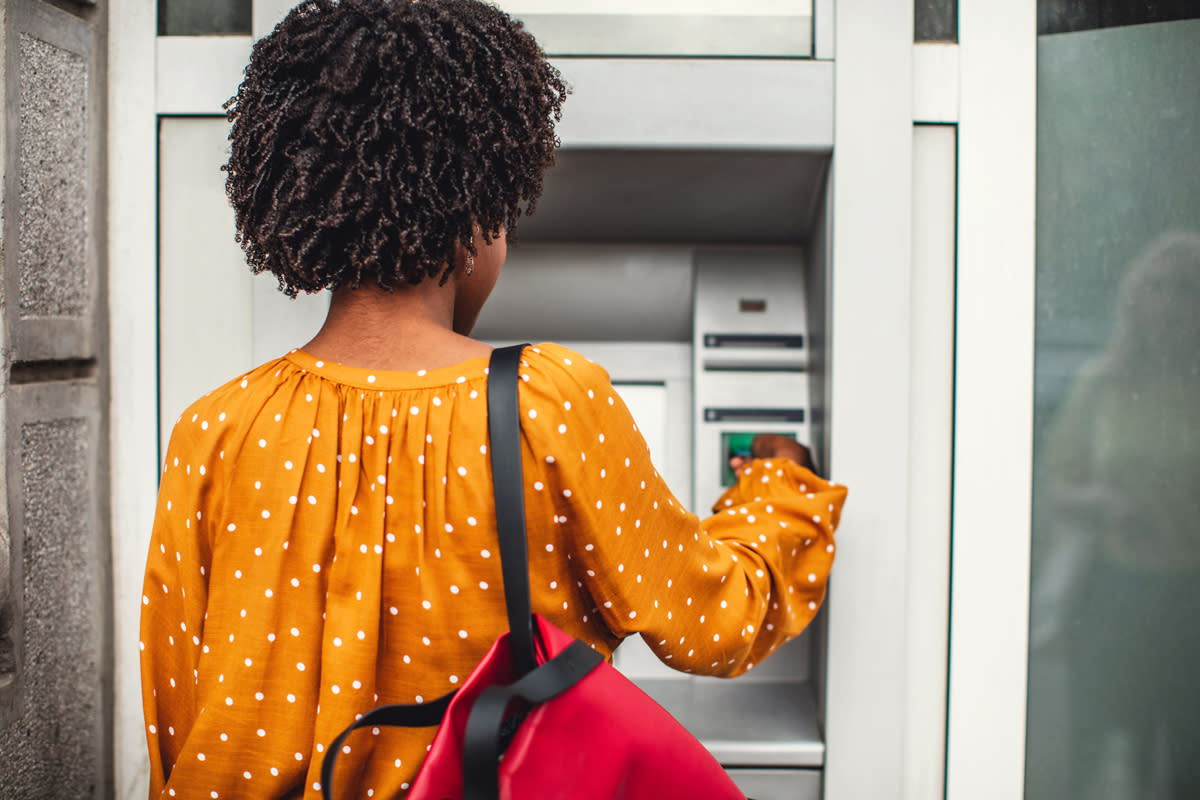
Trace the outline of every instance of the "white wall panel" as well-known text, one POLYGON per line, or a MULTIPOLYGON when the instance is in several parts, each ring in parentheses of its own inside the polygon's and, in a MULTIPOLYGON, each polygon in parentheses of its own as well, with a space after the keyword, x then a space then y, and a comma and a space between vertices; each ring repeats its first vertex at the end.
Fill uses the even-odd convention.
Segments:
POLYGON ((163 118, 160 125, 159 264, 159 372, 161 429, 164 442, 180 412, 196 398, 256 365, 304 344, 318 331, 328 307, 328 294, 302 295, 293 300, 278 292, 276 279, 271 274, 252 275, 234 238, 234 218, 224 191, 224 174, 219 167, 228 157, 228 124, 223 118, 163 118))
POLYGON ((923 42, 913 45, 913 120, 920 123, 952 123, 958 121, 959 93, 959 48, 958 44, 923 42))
POLYGON ((159 264, 159 358, 160 420, 163 450, 177 417, 192 401, 252 366, 252 277, 233 238, 233 213, 224 194, 219 167, 227 157, 227 123, 221 118, 168 118, 160 121, 159 264))
POLYGON ((248 63, 251 49, 251 38, 242 36, 207 36, 201 37, 166 36, 157 38, 156 47, 157 56, 155 85, 156 93, 156 110, 161 114, 223 114, 223 104, 235 93, 242 80, 244 67, 248 63))
POLYGON ((833 63, 772 59, 602 59, 576 58, 556 62, 575 91, 564 107, 564 117, 558 128, 564 147, 705 147, 714 149, 744 147, 828 151, 833 143, 833 63))

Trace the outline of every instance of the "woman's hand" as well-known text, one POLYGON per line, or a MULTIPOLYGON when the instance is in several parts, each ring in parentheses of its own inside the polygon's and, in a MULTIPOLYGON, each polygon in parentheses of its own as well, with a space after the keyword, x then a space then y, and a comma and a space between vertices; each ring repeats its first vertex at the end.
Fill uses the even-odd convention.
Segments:
MULTIPOLYGON (((764 433, 756 435, 751 444, 751 457, 755 459, 786 458, 810 470, 814 469, 809 449, 792 438, 777 434, 764 433)), ((749 459, 739 456, 735 456, 730 459, 730 466, 735 470, 743 466, 749 459)))

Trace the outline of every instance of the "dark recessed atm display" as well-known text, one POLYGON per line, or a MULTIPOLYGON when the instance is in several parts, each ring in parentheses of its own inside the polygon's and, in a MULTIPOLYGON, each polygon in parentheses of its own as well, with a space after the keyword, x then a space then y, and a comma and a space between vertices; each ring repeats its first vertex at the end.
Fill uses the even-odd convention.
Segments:
MULTIPOLYGON (((721 487, 731 487, 736 481, 735 470, 744 462, 751 458, 751 445, 754 438, 760 432, 721 432, 721 452, 723 453, 721 487)), ((796 441, 796 434, 792 432, 775 432, 796 441)))

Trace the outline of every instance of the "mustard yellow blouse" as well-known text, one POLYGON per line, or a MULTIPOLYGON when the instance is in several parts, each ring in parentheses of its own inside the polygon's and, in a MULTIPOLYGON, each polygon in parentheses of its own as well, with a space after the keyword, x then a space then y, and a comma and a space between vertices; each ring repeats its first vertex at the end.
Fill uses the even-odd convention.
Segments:
MULTIPOLYGON (((354 718, 377 704, 423 702, 458 687, 506 625, 493 513, 486 422, 486 358, 417 373, 374 371, 323 362, 297 350, 223 386, 190 406, 175 426, 165 461, 144 587, 140 640, 144 711, 151 759, 151 796, 190 798, 317 798, 324 747, 354 718)), ((544 344, 525 350, 520 397, 533 609, 608 655, 624 637, 639 633, 666 663, 681 670, 729 677, 745 672, 806 626, 822 601, 834 553, 834 533, 846 491, 789 461, 754 461, 705 520, 683 509, 652 466, 645 442, 604 370, 563 346, 544 344)), ((339 797, 400 797, 413 779, 435 731, 368 730, 352 738, 338 765, 339 797)))

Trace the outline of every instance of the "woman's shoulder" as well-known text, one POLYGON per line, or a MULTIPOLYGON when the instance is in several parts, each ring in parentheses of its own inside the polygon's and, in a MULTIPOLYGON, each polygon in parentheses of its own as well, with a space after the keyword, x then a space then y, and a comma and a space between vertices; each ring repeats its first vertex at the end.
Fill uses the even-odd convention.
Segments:
POLYGON ((545 342, 526 347, 521 364, 529 371, 522 378, 528 388, 543 393, 560 394, 569 399, 573 395, 610 391, 612 386, 609 374, 604 367, 570 348, 554 342, 545 342))
POLYGON ((280 383, 289 379, 292 374, 300 371, 285 355, 263 363, 232 378, 193 401, 181 415, 180 420, 211 411, 219 416, 223 407, 242 404, 254 402, 264 394, 275 391, 280 383))
POLYGON ((237 427, 265 405, 267 398, 275 394, 282 383, 295 378, 299 370, 284 356, 266 362, 229 380, 193 401, 176 419, 173 426, 172 439, 182 446, 187 442, 198 443, 202 440, 218 443, 237 427))

